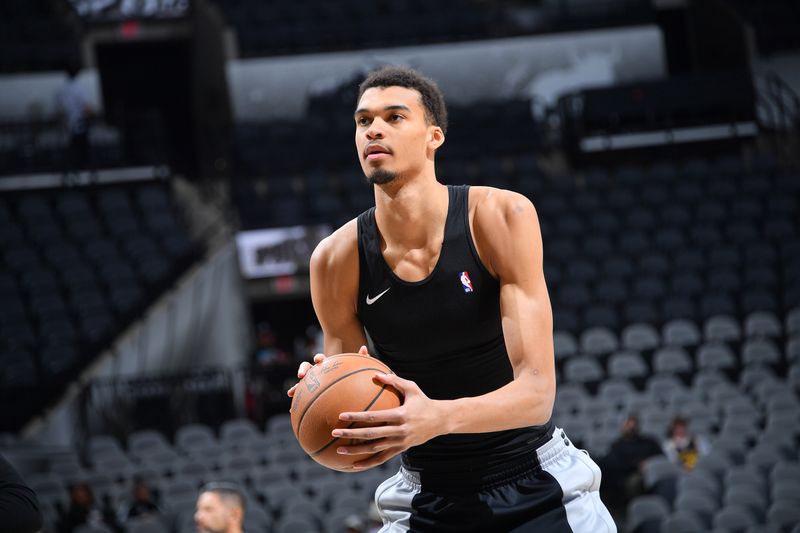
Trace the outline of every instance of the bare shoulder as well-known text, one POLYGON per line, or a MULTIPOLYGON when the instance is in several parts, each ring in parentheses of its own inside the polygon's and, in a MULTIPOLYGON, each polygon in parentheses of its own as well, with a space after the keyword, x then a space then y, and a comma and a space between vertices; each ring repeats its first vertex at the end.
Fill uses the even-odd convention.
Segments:
POLYGON ((353 219, 342 226, 320 242, 316 247, 311 257, 311 268, 312 272, 318 268, 326 269, 335 268, 348 268, 354 264, 358 265, 358 253, 357 220, 353 219))
POLYGON ((513 191, 491 187, 476 186, 470 188, 470 210, 473 211, 474 226, 477 231, 490 231, 521 222, 535 222, 537 218, 534 206, 528 198, 521 194, 513 191))

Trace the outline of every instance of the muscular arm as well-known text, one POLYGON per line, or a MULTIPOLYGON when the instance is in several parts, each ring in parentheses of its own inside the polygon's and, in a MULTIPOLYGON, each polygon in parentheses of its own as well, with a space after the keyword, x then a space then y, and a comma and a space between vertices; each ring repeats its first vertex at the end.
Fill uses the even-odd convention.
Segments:
POLYGON ((449 433, 487 432, 547 423, 550 417, 555 395, 555 375, 552 328, 552 312, 543 273, 542 245, 540 229, 534 206, 524 196, 508 191, 481 188, 476 191, 477 201, 473 226, 474 239, 484 262, 500 282, 500 302, 503 331, 507 350, 514 373, 514 379, 504 387, 478 397, 457 399, 445 405, 449 433))
POLYGON ((324 351, 326 355, 357 352, 361 346, 366 345, 366 336, 357 315, 358 278, 359 274, 358 253, 355 221, 351 221, 320 243, 312 255, 310 265, 310 278, 312 302, 324 336, 324 351))

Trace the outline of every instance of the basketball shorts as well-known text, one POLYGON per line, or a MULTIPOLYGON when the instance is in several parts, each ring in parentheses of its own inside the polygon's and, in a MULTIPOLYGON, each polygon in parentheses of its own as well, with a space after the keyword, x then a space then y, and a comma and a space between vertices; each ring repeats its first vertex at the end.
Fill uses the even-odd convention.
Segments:
POLYGON ((383 522, 381 533, 422 532, 518 532, 562 532, 593 533, 616 532, 615 522, 599 497, 601 470, 585 451, 575 448, 561 428, 555 428, 550 439, 538 448, 530 459, 493 473, 474 485, 457 479, 428 480, 402 466, 397 474, 383 482, 376 491, 375 499, 383 522))

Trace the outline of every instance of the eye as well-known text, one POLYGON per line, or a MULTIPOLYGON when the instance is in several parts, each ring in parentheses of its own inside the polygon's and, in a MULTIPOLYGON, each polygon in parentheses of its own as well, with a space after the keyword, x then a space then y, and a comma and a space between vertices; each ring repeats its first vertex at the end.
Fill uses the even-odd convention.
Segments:
POLYGON ((365 126, 369 124, 369 119, 368 121, 367 117, 361 116, 362 117, 358 117, 356 120, 357 125, 361 126, 365 126))
POLYGON ((398 114, 392 114, 390 118, 391 121, 397 121, 403 119, 401 118, 405 118, 402 115, 398 114))

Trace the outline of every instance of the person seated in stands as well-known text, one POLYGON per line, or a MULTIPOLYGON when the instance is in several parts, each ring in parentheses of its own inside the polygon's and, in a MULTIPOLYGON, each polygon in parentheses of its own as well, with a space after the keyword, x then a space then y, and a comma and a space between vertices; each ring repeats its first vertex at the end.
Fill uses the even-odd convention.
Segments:
POLYGON ((612 443, 608 452, 601 462, 601 468, 604 473, 603 480, 603 493, 600 497, 604 500, 608 498, 617 506, 626 506, 629 501, 644 492, 642 473, 642 466, 645 460, 663 454, 661 446, 657 440, 641 433, 638 418, 635 414, 630 414, 623 423, 621 436, 612 443))
POLYGON ((198 498, 194 518, 197 530, 204 533, 242 533, 246 509, 244 496, 240 488, 235 483, 219 482, 211 482, 201 488, 198 498))
POLYGON ((70 487, 70 507, 65 513, 60 508, 61 516, 58 529, 58 533, 71 533, 76 530, 82 525, 99 526, 105 526, 113 530, 119 529, 108 501, 102 508, 96 505, 94 495, 90 486, 84 482, 77 482, 70 487))
POLYGON ((143 478, 135 478, 132 493, 132 501, 126 510, 122 519, 126 521, 133 518, 147 515, 160 514, 161 510, 156 503, 151 489, 148 483, 143 478))
POLYGON ((692 470, 700 457, 710 452, 710 442, 700 435, 693 435, 689 432, 688 425, 688 421, 682 417, 678 416, 672 420, 667 438, 662 445, 664 455, 674 463, 686 470, 692 470))

